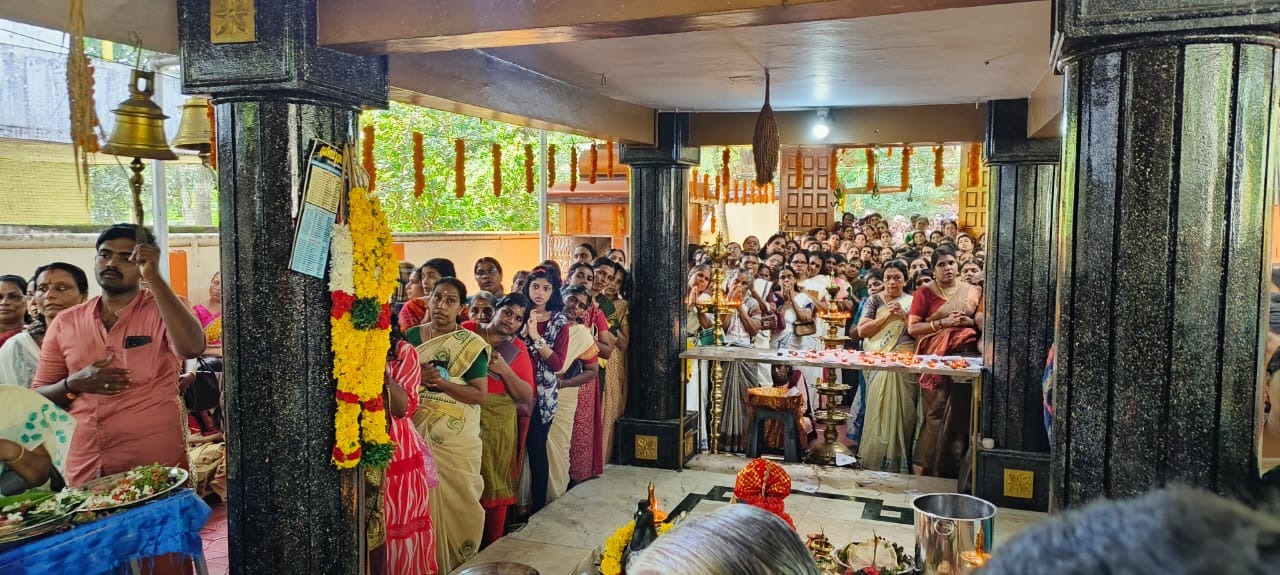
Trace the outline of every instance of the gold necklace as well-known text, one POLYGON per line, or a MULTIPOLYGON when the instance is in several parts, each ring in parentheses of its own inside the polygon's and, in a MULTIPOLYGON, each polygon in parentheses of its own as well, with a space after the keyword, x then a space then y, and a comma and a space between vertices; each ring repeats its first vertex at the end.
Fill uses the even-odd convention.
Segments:
POLYGON ((939 285, 939 290, 944 299, 950 300, 956 293, 960 287, 958 281, 950 291, 948 291, 939 285))

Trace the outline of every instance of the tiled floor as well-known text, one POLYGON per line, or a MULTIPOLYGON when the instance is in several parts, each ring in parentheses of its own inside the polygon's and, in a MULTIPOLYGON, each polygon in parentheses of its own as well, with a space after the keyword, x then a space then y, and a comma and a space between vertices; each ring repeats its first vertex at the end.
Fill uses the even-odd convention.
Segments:
POLYGON ((229 562, 227 542, 227 514, 225 504, 219 503, 212 506, 213 512, 209 520, 201 532, 205 559, 209 575, 227 575, 229 568, 229 562))
MULTIPOLYGON (((579 485, 530 520, 524 528, 491 545, 465 566, 498 561, 518 561, 533 566, 545 575, 564 575, 592 554, 614 530, 630 519, 637 500, 646 496, 648 482, 653 482, 660 507, 666 511, 688 511, 693 517, 727 504, 737 471, 749 461, 741 456, 703 454, 694 458, 690 469, 680 472, 633 467, 607 466, 604 477, 579 485)), ((802 534, 824 531, 837 546, 871 537, 873 532, 910 548, 914 546, 913 518, 910 501, 920 493, 955 492, 955 480, 785 463, 793 482, 793 493, 786 501, 786 509, 802 534)), ((996 519, 995 546, 1045 516, 1040 513, 1001 509, 996 519)))

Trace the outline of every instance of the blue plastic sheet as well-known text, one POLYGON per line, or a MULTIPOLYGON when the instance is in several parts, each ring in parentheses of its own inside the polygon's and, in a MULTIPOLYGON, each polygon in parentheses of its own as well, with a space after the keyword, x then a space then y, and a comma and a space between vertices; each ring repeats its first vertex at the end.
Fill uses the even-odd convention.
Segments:
POLYGON ((178 554, 191 557, 201 557, 203 553, 200 531, 211 514, 211 508, 190 490, 184 489, 175 495, 20 545, 0 551, 0 575, 100 575, 129 572, 128 565, 133 560, 145 561, 150 558, 168 554, 178 554))

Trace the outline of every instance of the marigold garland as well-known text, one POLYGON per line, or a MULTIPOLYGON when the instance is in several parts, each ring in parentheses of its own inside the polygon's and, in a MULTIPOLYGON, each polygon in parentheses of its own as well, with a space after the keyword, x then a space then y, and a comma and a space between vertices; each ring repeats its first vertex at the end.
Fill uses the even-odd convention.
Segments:
POLYGON ((731 178, 729 162, 730 164, 730 150, 727 146, 723 148, 721 156, 724 183, 727 189, 731 178))
POLYGON ((615 170, 614 147, 615 143, 614 140, 607 140, 607 147, 607 174, 610 179, 615 178, 615 170))
POLYGON ((334 226, 331 238, 331 347, 334 354, 333 375, 337 381, 335 421, 335 441, 331 459, 338 468, 352 468, 358 464, 381 469, 389 464, 394 447, 389 435, 381 396, 389 342, 390 300, 397 286, 398 265, 393 252, 390 230, 378 201, 364 187, 351 189, 348 198, 348 222, 334 226))
POLYGON ((942 186, 944 179, 943 156, 943 146, 933 146, 934 160, 934 186, 942 186))
POLYGON ((420 197, 424 192, 425 187, 424 166, 424 154, 423 135, 419 132, 414 131, 413 134, 413 159, 414 181, 414 197, 420 197))
POLYGON ((969 149, 967 168, 968 187, 974 187, 980 185, 981 153, 981 144, 972 144, 969 149))
POLYGON ((902 157, 901 176, 901 186, 904 190, 908 188, 910 184, 910 160, 914 150, 910 147, 904 146, 901 157, 902 157))
POLYGON ((589 184, 595 184, 597 180, 598 162, 598 151, 596 143, 592 142, 589 150, 590 168, 588 178, 589 184))
POLYGON ((501 165, 502 153, 500 144, 494 143, 491 147, 493 170, 493 189, 495 197, 500 197, 502 190, 502 176, 501 165))
POLYGON ((797 147, 796 151, 794 171, 795 173, 795 188, 799 189, 803 188, 803 150, 797 147))
POLYGON ((533 173, 534 161, 533 148, 531 144, 524 144, 524 153, 525 189, 526 193, 532 193, 534 190, 534 171, 533 173))
POLYGON ((361 140, 362 150, 362 164, 368 176, 368 185, 367 189, 371 192, 376 188, 376 167, 374 161, 373 151, 375 135, 374 125, 370 124, 366 124, 362 129, 362 136, 361 140))
POLYGON ((571 192, 576 191, 577 183, 579 176, 577 166, 577 150, 576 146, 572 146, 570 154, 570 171, 569 188, 571 192))
POLYGON ((875 189, 877 183, 876 172, 876 157, 873 148, 869 147, 865 149, 867 168, 867 176, 866 189, 870 191, 875 189))
MULTIPOLYGON (((627 547, 634 533, 635 525, 634 519, 618 529, 606 540, 601 553, 600 575, 621 575, 623 566, 622 562, 627 547)), ((661 523, 656 528, 657 534, 661 536, 674 529, 674 523, 661 523)))
POLYGON ((454 168, 455 174, 455 196, 460 199, 464 196, 466 188, 465 167, 465 142, 461 139, 455 139, 455 163, 454 168))
POLYGON ((547 147, 547 159, 548 187, 554 186, 556 182, 556 152, 557 148, 555 144, 552 144, 547 147))

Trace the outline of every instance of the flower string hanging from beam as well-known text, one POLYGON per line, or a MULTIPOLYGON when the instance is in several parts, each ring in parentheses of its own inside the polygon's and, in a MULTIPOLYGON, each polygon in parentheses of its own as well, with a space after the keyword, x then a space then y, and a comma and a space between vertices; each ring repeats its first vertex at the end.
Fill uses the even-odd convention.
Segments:
POLYGON ((590 167, 588 181, 591 184, 595 184, 597 180, 598 162, 598 151, 596 142, 591 142, 589 152, 590 167))
POLYGON ((579 179, 578 168, 578 154, 576 144, 570 147, 570 172, 569 189, 571 192, 576 191, 578 179, 579 179))
POLYGON ((912 148, 904 145, 902 155, 902 163, 900 172, 901 180, 901 186, 903 190, 907 190, 910 185, 910 162, 913 152, 912 148))
POLYGON ((941 145, 937 145, 933 147, 934 161, 934 186, 942 186, 944 179, 943 154, 944 147, 941 145))
POLYGON ((465 141, 462 139, 455 139, 455 163, 454 167, 455 177, 455 196, 460 199, 464 196, 466 189, 465 164, 465 141))
POLYGON ((524 164, 525 186, 525 190, 527 194, 533 193, 535 186, 533 145, 529 144, 524 144, 524 164))
POLYGON ((555 186, 557 176, 556 173, 556 160, 557 146, 554 144, 550 144, 547 148, 547 156, 548 188, 555 186))
POLYGON ((99 151, 100 147, 96 130, 101 126, 94 107, 94 67, 90 65, 84 49, 84 0, 71 0, 69 6, 68 31, 70 35, 66 69, 70 114, 70 128, 74 159, 79 184, 87 191, 89 187, 89 156, 99 151))
POLYGON ((500 144, 494 142, 491 146, 493 177, 493 189, 495 197, 501 197, 502 189, 502 178, 501 165, 502 153, 500 144))
POLYGON ((412 133, 413 144, 414 196, 420 198, 424 192, 425 187, 424 164, 424 156, 423 135, 416 131, 412 133))
POLYGON ((376 189, 376 167, 373 152, 375 136, 375 127, 371 124, 366 124, 362 129, 362 136, 361 140, 362 150, 362 164, 368 175, 368 186, 367 190, 371 193, 376 189))
POLYGON ((615 162, 614 149, 615 141, 611 139, 607 141, 608 150, 607 148, 607 176, 611 179, 615 177, 615 162))

